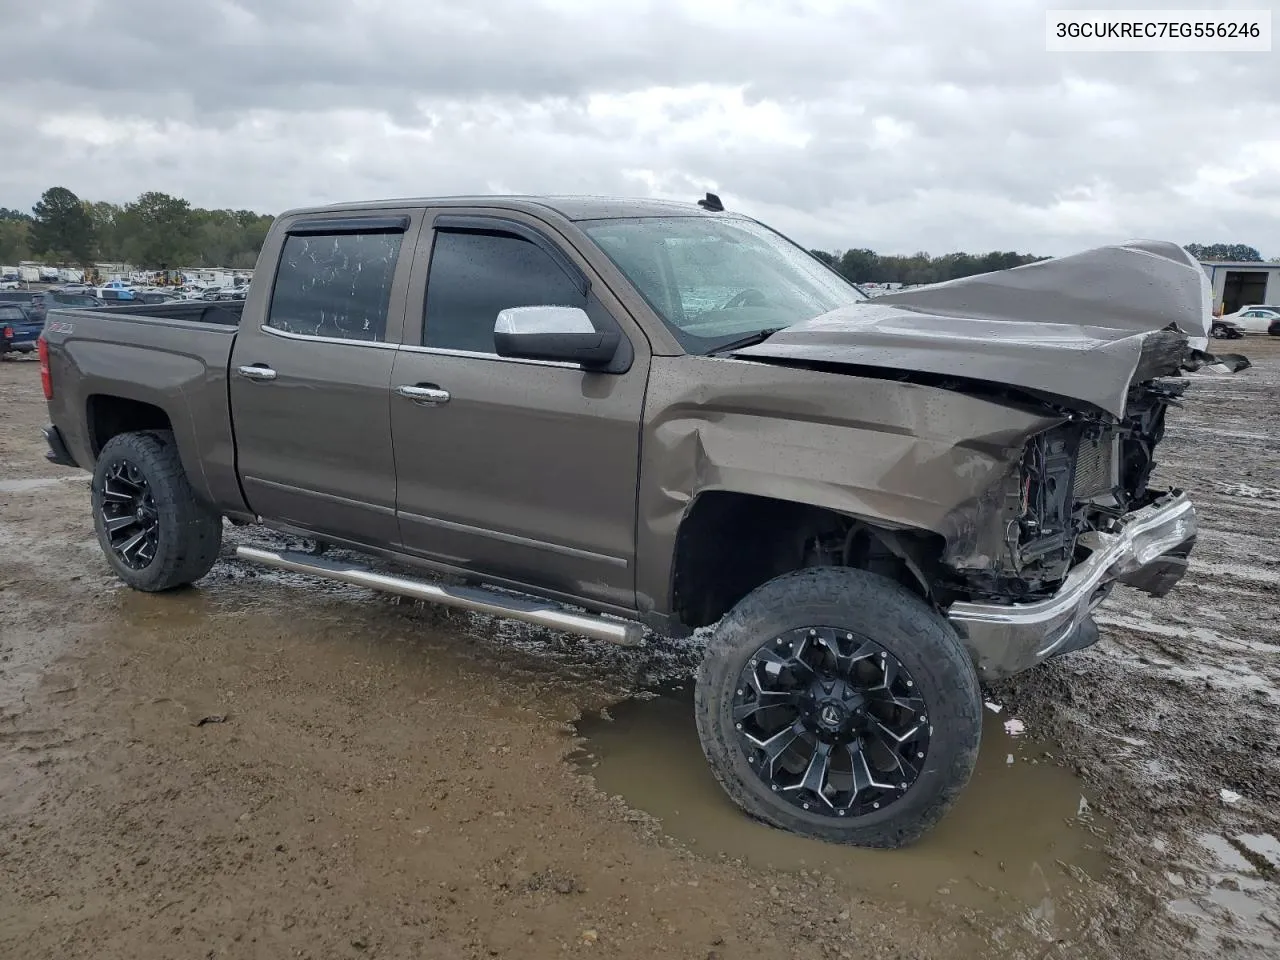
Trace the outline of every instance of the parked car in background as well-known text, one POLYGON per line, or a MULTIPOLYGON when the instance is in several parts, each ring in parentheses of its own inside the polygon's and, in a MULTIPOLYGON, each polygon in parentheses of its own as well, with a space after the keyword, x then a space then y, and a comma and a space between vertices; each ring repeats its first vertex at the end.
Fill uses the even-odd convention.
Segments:
POLYGON ((37 340, 42 332, 44 325, 43 318, 36 319, 30 305, 13 302, 0 302, 0 359, 6 358, 12 353, 30 354, 36 348, 37 340))
POLYGON ((21 285, 18 278, 7 276, 0 280, 0 290, 10 290, 19 289, 21 285))
POLYGON ((1268 327, 1267 333, 1271 336, 1280 337, 1280 318, 1272 321, 1268 327))
POLYGON ((31 302, 31 308, 36 318, 43 322, 49 309, 57 307, 94 308, 105 306, 105 301, 88 294, 70 293, 60 289, 34 292, 31 302))
POLYGON ((1210 336, 1217 339, 1242 339, 1245 335, 1245 330, 1237 321, 1220 318, 1214 318, 1211 323, 1210 336))
POLYGON ((27 304, 31 303, 37 292, 28 290, 16 289, 0 289, 0 303, 18 303, 27 304))
POLYGON ((1280 306, 1274 305, 1253 305, 1242 308, 1234 313, 1225 315, 1216 319, 1214 324, 1223 323, 1233 324, 1245 333, 1261 334, 1268 332, 1269 328, 1273 321, 1280 319, 1280 306))

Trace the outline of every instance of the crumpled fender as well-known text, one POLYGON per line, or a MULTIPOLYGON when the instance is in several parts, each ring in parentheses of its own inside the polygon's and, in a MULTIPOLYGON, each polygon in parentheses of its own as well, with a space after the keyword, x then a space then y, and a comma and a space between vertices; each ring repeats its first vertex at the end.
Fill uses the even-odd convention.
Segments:
POLYGON ((670 611, 672 569, 679 526, 696 498, 706 491, 732 491, 823 507, 891 528, 914 529, 955 536, 957 520, 1008 474, 1030 436, 1063 422, 1063 416, 1014 403, 995 402, 935 387, 720 358, 686 356, 653 358, 643 426, 637 541, 637 598, 641 611, 670 611))

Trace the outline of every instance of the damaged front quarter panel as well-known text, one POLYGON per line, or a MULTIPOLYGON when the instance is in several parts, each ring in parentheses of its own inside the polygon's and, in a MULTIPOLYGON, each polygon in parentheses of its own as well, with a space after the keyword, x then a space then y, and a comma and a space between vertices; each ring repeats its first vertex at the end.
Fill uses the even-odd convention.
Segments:
POLYGON ((639 508, 637 591, 642 610, 672 609, 672 567, 680 524, 699 495, 712 491, 727 491, 823 508, 885 528, 924 531, 967 542, 977 539, 984 505, 1009 495, 1009 476, 1016 470, 1028 438, 1062 423, 1066 416, 1016 401, 986 399, 937 387, 765 364, 695 356, 653 358, 644 425, 639 508))

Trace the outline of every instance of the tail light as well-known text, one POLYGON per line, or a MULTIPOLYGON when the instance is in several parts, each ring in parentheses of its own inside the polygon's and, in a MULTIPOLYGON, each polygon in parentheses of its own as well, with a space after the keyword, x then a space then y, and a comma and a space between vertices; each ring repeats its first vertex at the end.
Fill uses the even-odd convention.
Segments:
POLYGON ((53 400, 53 391, 49 361, 48 345, 43 333, 38 337, 37 344, 41 383, 44 395, 47 401, 53 400))

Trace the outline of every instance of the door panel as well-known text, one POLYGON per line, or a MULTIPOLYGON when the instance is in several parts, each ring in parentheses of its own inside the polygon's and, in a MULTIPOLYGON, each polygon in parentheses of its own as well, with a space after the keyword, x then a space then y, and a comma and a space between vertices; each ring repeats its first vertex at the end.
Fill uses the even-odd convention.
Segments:
POLYGON ((422 556, 490 576, 628 609, 634 608, 635 513, 641 417, 649 363, 648 346, 617 302, 573 248, 526 221, 510 230, 510 220, 495 219, 491 230, 477 227, 469 210, 466 229, 458 226, 458 211, 451 211, 448 229, 436 230, 429 245, 425 226, 406 315, 406 331, 422 331, 398 352, 392 376, 391 423, 398 480, 397 508, 404 547, 422 556), (622 373, 586 372, 576 365, 505 359, 495 355, 492 332, 500 308, 549 304, 583 307, 599 330, 616 326, 624 335, 622 373))
POLYGON ((278 241, 279 266, 262 323, 252 323, 248 309, 238 334, 230 369, 230 393, 240 476, 251 510, 267 519, 281 521, 321 534, 385 547, 399 544, 399 527, 395 517, 395 464, 391 441, 389 384, 404 317, 404 299, 421 215, 334 219, 308 217, 278 241))
POLYGON ((399 541, 395 517, 395 471, 389 427, 389 386, 395 349, 284 336, 266 332, 244 348, 237 345, 231 368, 231 397, 241 479, 250 508, 260 516, 347 539, 391 544, 399 541), (237 369, 260 364, 277 375, 267 381, 245 378, 237 369))
POLYGON ((628 608, 634 604, 634 534, 639 425, 645 380, 637 369, 620 376, 555 366, 405 349, 397 354, 392 380, 394 385, 431 384, 450 394, 446 403, 422 403, 392 392, 391 422, 395 448, 400 529, 406 548, 458 567, 628 608))

